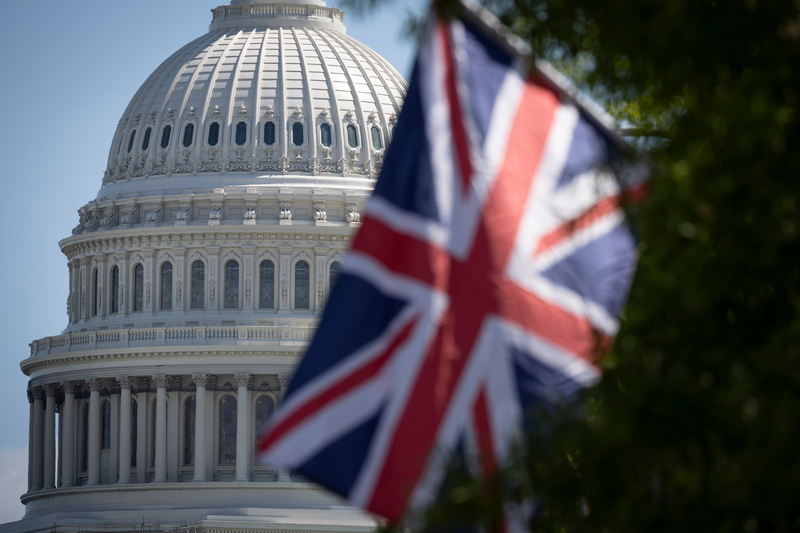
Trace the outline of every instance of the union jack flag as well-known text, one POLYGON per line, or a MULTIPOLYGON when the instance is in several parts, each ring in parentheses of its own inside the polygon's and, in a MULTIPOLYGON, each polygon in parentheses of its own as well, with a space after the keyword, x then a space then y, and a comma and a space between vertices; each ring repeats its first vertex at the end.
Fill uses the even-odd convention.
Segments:
POLYGON ((635 268, 636 247, 618 204, 626 190, 608 169, 617 141, 615 133, 540 68, 492 28, 495 23, 479 10, 465 7, 463 16, 453 20, 431 19, 411 77, 408 94, 378 181, 315 336, 292 381, 284 401, 259 444, 259 460, 292 469, 338 493, 357 506, 396 521, 409 509, 422 508, 435 496, 442 474, 432 457, 470 442, 483 472, 492 472, 506 457, 512 437, 519 435, 528 409, 538 403, 561 401, 599 379, 598 357, 612 340, 635 268))

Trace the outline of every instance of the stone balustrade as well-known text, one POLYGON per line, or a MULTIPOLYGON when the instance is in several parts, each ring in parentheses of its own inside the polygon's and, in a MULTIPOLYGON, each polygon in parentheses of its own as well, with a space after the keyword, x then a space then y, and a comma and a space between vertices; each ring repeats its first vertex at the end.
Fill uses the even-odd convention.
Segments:
POLYGON ((316 328, 308 327, 255 326, 218 326, 214 327, 174 327, 125 329, 72 333, 38 339, 30 343, 31 356, 44 355, 91 350, 136 347, 197 345, 294 345, 296 341, 305 345, 313 338, 316 328))

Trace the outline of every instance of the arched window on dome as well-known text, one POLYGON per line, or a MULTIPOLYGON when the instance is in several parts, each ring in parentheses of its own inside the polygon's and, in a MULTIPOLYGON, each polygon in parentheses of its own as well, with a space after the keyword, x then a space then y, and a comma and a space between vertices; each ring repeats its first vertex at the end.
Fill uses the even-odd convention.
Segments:
POLYGON ((191 309, 204 309, 205 285, 205 263, 201 260, 197 260, 192 263, 191 272, 191 309))
POLYGON ((98 268, 94 268, 92 276, 92 300, 91 304, 92 312, 92 316, 97 316, 98 312, 98 297, 97 299, 99 285, 98 278, 98 268))
POLYGON ((130 153, 132 150, 134 143, 136 133, 136 129, 133 129, 131 133, 129 139, 129 143, 127 148, 127 152, 130 153))
POLYGON ((270 260, 265 260, 260 263, 259 270, 259 308, 266 309, 274 309, 274 300, 275 270, 274 263, 270 260))
POLYGON ((194 123, 187 123, 184 129, 183 142, 183 146, 187 148, 192 146, 193 142, 194 132, 194 123))
POLYGON ((275 145, 275 123, 271 121, 267 121, 264 126, 264 143, 267 145, 275 145))
POLYGON ((119 266, 113 266, 111 273, 111 313, 114 314, 119 312, 119 266))
POLYGON ((82 455, 82 466, 81 471, 88 471, 88 465, 89 433, 89 403, 85 402, 83 410, 83 439, 82 446, 83 444, 82 455))
POLYGON ((162 133, 160 147, 165 150, 169 145, 171 133, 172 126, 168 124, 163 128, 162 133))
POLYGON ((111 403, 107 399, 102 406, 101 433, 101 449, 109 449, 111 444, 111 403))
POLYGON ((161 297, 160 301, 161 305, 161 310, 172 310, 173 276, 173 265, 169 262, 162 263, 161 272, 161 297))
POLYGON ((295 309, 310 309, 310 296, 309 292, 310 286, 310 268, 308 262, 302 260, 295 263, 295 309))
POLYGON ((191 396, 185 401, 184 412, 184 466, 195 465, 195 432, 196 410, 196 396, 191 396))
POLYGON ((254 435, 256 446, 262 430, 274 412, 274 401, 269 395, 263 394, 258 397, 255 403, 255 428, 254 435))
POLYGON ((226 262, 224 276, 224 309, 239 309, 239 263, 235 260, 231 259, 226 262))
POLYGON ((209 125, 208 142, 208 146, 215 146, 219 143, 220 125, 218 122, 213 122, 209 125))
POLYGON ((357 148, 359 144, 358 143, 358 136, 356 128, 354 125, 351 124, 347 126, 347 133, 348 143, 351 148, 357 148))
POLYGON ((152 133, 152 129, 151 127, 147 127, 146 131, 145 131, 142 143, 142 147, 141 150, 144 151, 148 150, 150 141, 150 138, 152 133))
POLYGON ((328 147, 332 146, 332 135, 331 126, 327 123, 322 123, 320 126, 320 141, 323 146, 328 147))
POLYGON ((131 426, 130 430, 131 442, 131 456, 130 467, 137 467, 137 453, 138 431, 138 405, 135 399, 131 398, 130 405, 130 410, 131 414, 130 419, 131 426))
POLYGON ((338 278, 341 271, 341 262, 335 261, 330 264, 329 273, 329 295, 332 290, 338 278))
POLYGON ((220 400, 219 433, 219 457, 218 461, 219 465, 236 465, 236 446, 237 424, 237 399, 231 395, 226 395, 220 400))
POLYGON ((301 146, 304 142, 304 132, 303 123, 295 122, 292 127, 292 140, 293 144, 297 146, 301 146))
POLYGON ((375 126, 372 126, 371 131, 372 144, 374 149, 378 150, 382 149, 382 141, 381 132, 379 128, 375 126))
POLYGON ((139 312, 143 311, 144 278, 143 265, 140 263, 134 267, 134 271, 133 312, 139 312))
POLYGON ((241 146, 245 144, 247 140, 247 123, 243 121, 237 122, 235 137, 235 141, 236 145, 241 146))

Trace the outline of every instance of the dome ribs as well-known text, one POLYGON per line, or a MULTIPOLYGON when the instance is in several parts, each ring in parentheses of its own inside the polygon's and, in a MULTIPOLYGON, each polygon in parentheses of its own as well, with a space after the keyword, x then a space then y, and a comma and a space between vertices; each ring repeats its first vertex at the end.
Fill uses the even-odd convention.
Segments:
POLYGON ((312 157, 317 157, 316 128, 314 125, 314 108, 309 77, 309 72, 303 49, 295 28, 289 28, 294 38, 297 47, 302 75, 307 112, 306 117, 307 154, 307 158, 310 162, 312 157))
MULTIPOLYGON (((241 30, 237 35, 237 40, 244 38, 239 54, 238 59, 235 63, 231 75, 229 87, 228 111, 226 119, 227 126, 223 132, 223 140, 222 153, 223 157, 228 157, 229 148, 233 141, 231 136, 234 125, 234 107, 236 107, 236 93, 240 80, 240 74, 245 59, 248 46, 256 30, 254 29, 245 36, 241 30)), ((231 55, 225 57, 232 57, 232 51, 236 47, 229 47, 228 52, 231 55)), ((205 114, 203 119, 205 122, 205 114)), ((223 65, 226 62, 222 61, 223 65)))
POLYGON ((263 114, 261 109, 262 89, 262 78, 264 70, 264 53, 269 39, 270 28, 266 28, 263 33, 262 41, 260 46, 254 73, 254 83, 253 106, 252 104, 254 119, 251 134, 251 146, 252 154, 258 157, 258 143, 261 133, 261 118, 263 114))
MULTIPOLYGON (((327 61, 319 47, 318 43, 315 39, 311 38, 310 32, 308 28, 302 28, 317 53, 321 63, 322 68, 329 90, 329 100, 331 104, 332 115, 336 118, 337 122, 341 120, 341 116, 338 98, 327 61)), ((341 131, 335 136, 334 143, 338 152, 339 159, 345 158, 344 149, 344 143, 342 142, 341 131)), ((314 31, 318 33, 316 29, 314 31)))

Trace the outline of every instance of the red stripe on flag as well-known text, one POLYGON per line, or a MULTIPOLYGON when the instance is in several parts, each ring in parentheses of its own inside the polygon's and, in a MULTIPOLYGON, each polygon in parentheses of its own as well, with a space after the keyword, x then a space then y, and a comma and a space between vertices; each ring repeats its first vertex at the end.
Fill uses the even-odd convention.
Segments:
POLYGON ((453 135, 455 154, 458 163, 462 181, 462 192, 466 192, 470 184, 472 173, 469 146, 463 120, 457 82, 456 62, 453 56, 454 48, 447 21, 439 20, 439 34, 441 38, 441 52, 444 60, 446 93, 450 109, 451 127, 453 135))
POLYGON ((391 343, 381 355, 368 361, 361 367, 310 399, 304 404, 295 410, 264 436, 258 446, 258 453, 261 454, 310 416, 316 415, 325 405, 341 397, 376 376, 395 352, 399 346, 407 340, 417 320, 413 317, 408 324, 399 332, 391 343))
MULTIPOLYGON (((533 83, 527 83, 514 117, 504 162, 483 211, 484 223, 478 229, 470 256, 463 263, 451 258, 445 282, 451 301, 424 361, 400 419, 395 427, 385 459, 374 485, 374 493, 366 505, 367 509, 395 521, 399 520, 405 512, 408 500, 425 469, 428 456, 434 445, 442 420, 486 316, 497 308, 496 293, 498 278, 504 276, 504 267, 510 255, 534 175, 540 162, 558 103, 555 93, 533 83)), ((399 245, 395 242, 386 242, 384 246, 399 245)))
POLYGON ((618 194, 604 199, 599 202, 574 219, 566 222, 543 236, 539 241, 536 249, 533 255, 539 255, 545 252, 571 236, 575 232, 587 228, 600 219, 614 212, 618 208, 620 197, 618 194))

